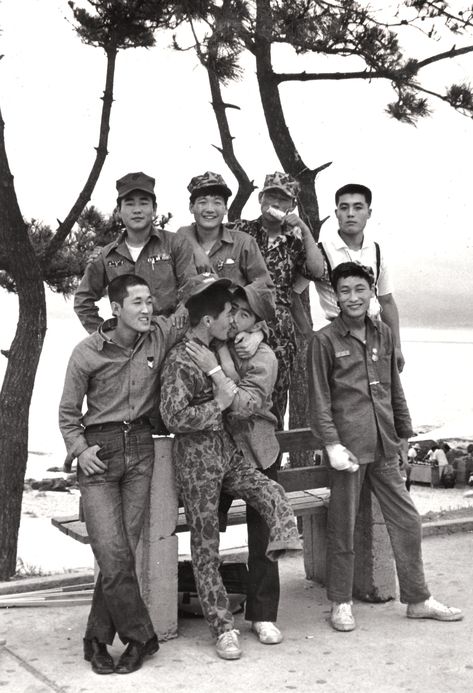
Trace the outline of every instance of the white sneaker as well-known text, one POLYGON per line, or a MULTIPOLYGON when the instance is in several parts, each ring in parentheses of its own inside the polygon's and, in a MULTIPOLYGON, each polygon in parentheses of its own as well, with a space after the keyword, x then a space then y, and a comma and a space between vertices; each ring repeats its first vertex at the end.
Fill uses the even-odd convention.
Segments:
POLYGON ((216 651, 219 657, 229 660, 239 659, 242 653, 239 643, 238 637, 240 633, 237 629, 224 631, 217 639, 216 644, 216 651))
POLYGON ((463 614, 460 609, 447 606, 437 601, 432 596, 430 598, 422 602, 415 604, 408 604, 407 609, 407 617, 415 619, 432 619, 442 621, 458 621, 463 619, 463 614))
POLYGON ((355 620, 352 613, 352 602, 340 603, 333 602, 330 617, 330 622, 333 628, 338 631, 345 632, 354 630, 356 626, 355 620))
POLYGON ((259 621, 257 622, 252 622, 251 629, 258 637, 259 641, 264 644, 279 644, 283 639, 283 635, 277 626, 273 622, 259 621))

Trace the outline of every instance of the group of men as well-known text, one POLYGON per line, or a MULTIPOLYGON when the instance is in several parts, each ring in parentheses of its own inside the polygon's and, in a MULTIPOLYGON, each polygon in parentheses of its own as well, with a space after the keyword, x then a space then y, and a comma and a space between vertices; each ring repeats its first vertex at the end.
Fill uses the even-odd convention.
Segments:
POLYGON ((174 435, 173 462, 190 532, 193 569, 200 602, 221 659, 238 659, 242 652, 219 566, 219 528, 230 496, 247 500, 249 584, 245 616, 262 644, 278 644, 284 637, 276 624, 279 598, 278 557, 301 546, 294 517, 282 487, 276 481, 280 457, 275 431, 282 428, 296 347, 292 294, 298 275, 315 281, 329 324, 311 338, 308 360, 311 428, 326 449, 331 469, 331 494, 328 523, 328 597, 332 601, 331 624, 337 631, 355 628, 351 605, 354 525, 362 483, 369 483, 379 499, 391 537, 403 600, 409 617, 460 620, 461 612, 432 600, 423 576, 420 520, 400 475, 396 456, 401 442, 413 433, 398 374, 403 365, 399 336, 399 320, 385 261, 378 244, 365 238, 364 229, 371 212, 371 191, 358 183, 345 186, 336 192, 336 215, 340 225, 336 242, 317 245, 307 225, 296 214, 298 183, 286 173, 268 174, 259 196, 261 215, 258 220, 224 223, 230 191, 221 175, 209 172, 193 177, 188 186, 193 223, 173 233, 153 226, 156 209, 155 180, 139 171, 117 180, 117 210, 125 228, 120 238, 92 255, 75 296, 74 308, 90 335, 76 346, 69 361, 58 418, 70 461, 76 457, 78 478, 90 542, 100 570, 84 638, 84 656, 97 674, 130 673, 140 668, 145 657, 155 653, 160 645, 139 590, 135 569, 135 551, 141 531, 154 460, 152 433, 158 419, 174 435), (107 290, 114 318, 102 322, 96 304, 107 290), (117 633, 126 648, 116 663, 107 649, 117 633))

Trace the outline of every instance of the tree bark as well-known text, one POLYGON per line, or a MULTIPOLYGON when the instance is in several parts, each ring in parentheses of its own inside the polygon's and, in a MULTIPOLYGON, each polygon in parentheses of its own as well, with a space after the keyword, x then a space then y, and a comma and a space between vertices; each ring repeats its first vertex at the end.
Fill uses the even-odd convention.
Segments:
MULTIPOLYGON (((262 104, 270 138, 276 153, 284 170, 298 180, 301 186, 299 197, 299 209, 301 216, 310 228, 316 240, 318 237, 321 223, 317 198, 315 190, 315 178, 318 172, 330 164, 311 171, 302 159, 293 140, 286 122, 279 92, 277 77, 273 70, 271 58, 272 20, 270 0, 257 0, 256 29, 253 50, 256 59, 257 77, 262 104)), ((306 365, 307 339, 298 337, 298 353, 292 376, 292 382, 289 395, 289 424, 291 428, 307 427, 307 403, 308 399, 307 388, 306 365)), ((307 451, 291 455, 291 466, 301 466, 312 463, 312 456, 307 451)), ((302 300, 310 317, 310 301, 307 290, 302 300)))
POLYGON ((60 247, 73 228, 83 210, 90 199, 103 167, 108 151, 108 139, 110 127, 110 118, 113 101, 113 90, 117 51, 116 46, 112 45, 106 49, 107 65, 104 93, 102 99, 103 103, 101 117, 98 146, 96 148, 96 156, 87 180, 77 199, 64 221, 60 223, 47 249, 42 263, 47 263, 60 247))
POLYGON ((9 272, 16 284, 19 302, 19 316, 16 333, 10 348, 7 366, 0 397, 0 580, 8 579, 16 571, 17 541, 20 521, 23 485, 28 453, 28 426, 29 410, 38 363, 46 330, 46 308, 44 288, 41 273, 41 268, 28 239, 27 228, 23 220, 16 196, 5 147, 3 119, 0 112, 0 244, 7 249, 9 257, 9 272))
POLYGON ((4 139, 4 124, 0 113, 0 247, 5 257, 8 270, 16 285, 19 302, 19 316, 16 334, 10 350, 8 364, 0 397, 0 580, 7 579, 15 573, 18 533, 19 529, 24 478, 28 454, 28 418, 35 377, 46 331, 46 308, 43 277, 50 259, 61 246, 73 227, 91 196, 108 153, 107 149, 117 49, 113 47, 106 50, 107 58, 107 68, 100 127, 99 142, 95 159, 86 183, 66 218, 59 226, 43 258, 36 257, 30 242, 17 200, 12 175, 9 168, 4 139))

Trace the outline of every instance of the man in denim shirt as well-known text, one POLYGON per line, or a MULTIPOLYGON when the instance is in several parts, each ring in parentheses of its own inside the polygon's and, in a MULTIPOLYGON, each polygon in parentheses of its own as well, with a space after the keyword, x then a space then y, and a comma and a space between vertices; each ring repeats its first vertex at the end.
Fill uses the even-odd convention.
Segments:
POLYGON ((141 532, 154 462, 154 451, 149 415, 156 405, 159 370, 167 350, 184 334, 174 326, 171 318, 153 317, 153 303, 149 286, 141 277, 128 274, 113 278, 109 286, 109 296, 114 318, 103 323, 97 331, 79 343, 73 351, 68 365, 59 412, 59 425, 66 444, 69 459, 77 458, 77 475, 90 543, 100 569, 95 588, 84 640, 84 656, 97 674, 129 673, 141 667, 144 657, 157 652, 159 645, 148 612, 140 594, 135 568, 135 550, 141 532), (127 647, 115 666, 106 646, 112 644, 116 633, 127 647), (82 414, 83 398, 87 398, 87 410, 82 414))
POLYGON ((331 624, 337 631, 352 631, 355 627, 351 606, 354 565, 354 529, 362 486, 367 482, 379 501, 390 537, 399 581, 401 602, 407 603, 407 617, 412 618, 430 618, 446 621, 455 621, 463 618, 461 610, 445 606, 432 598, 425 581, 421 549, 421 520, 401 477, 398 460, 400 442, 414 434, 396 363, 395 346, 390 329, 382 321, 373 321, 366 315, 373 293, 374 275, 370 268, 349 261, 335 267, 332 273, 332 282, 341 313, 331 324, 314 333, 308 352, 310 423, 313 432, 326 448, 331 468, 331 494, 328 512, 327 585, 328 598, 332 601, 331 624))

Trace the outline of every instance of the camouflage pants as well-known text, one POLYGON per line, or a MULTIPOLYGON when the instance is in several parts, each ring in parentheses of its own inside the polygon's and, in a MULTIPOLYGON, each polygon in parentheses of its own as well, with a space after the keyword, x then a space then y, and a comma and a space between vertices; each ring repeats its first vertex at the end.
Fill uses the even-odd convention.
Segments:
POLYGON ((219 531, 218 508, 221 489, 236 497, 241 497, 259 511, 269 527, 269 539, 266 554, 270 560, 277 560, 286 550, 301 548, 293 514, 282 487, 267 478, 238 453, 229 435, 224 430, 199 432, 182 435, 176 435, 173 448, 173 457, 179 489, 184 505, 191 536, 191 554, 196 585, 204 615, 214 636, 233 628, 233 616, 229 608, 229 600, 219 570, 219 531))
POLYGON ((278 373, 272 396, 273 402, 272 410, 278 421, 278 429, 284 429, 284 418, 287 407, 288 395, 296 352, 296 337, 293 319, 289 308, 278 304, 276 307, 276 316, 274 321, 269 324, 269 332, 268 343, 276 355, 278 362, 278 373))

